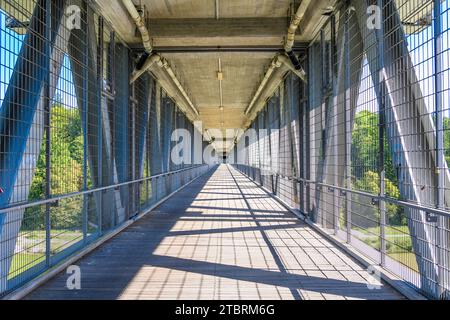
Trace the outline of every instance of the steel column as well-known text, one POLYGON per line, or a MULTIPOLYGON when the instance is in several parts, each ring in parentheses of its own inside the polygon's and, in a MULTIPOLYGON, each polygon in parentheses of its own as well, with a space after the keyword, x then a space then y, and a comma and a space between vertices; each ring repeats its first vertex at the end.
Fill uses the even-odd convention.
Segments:
MULTIPOLYGON (((48 84, 49 78, 49 70, 54 70, 59 75, 63 57, 58 50, 53 50, 56 44, 61 45, 60 37, 65 30, 61 28, 65 1, 52 1, 51 4, 55 10, 52 10, 51 23, 49 27, 54 31, 49 39, 39 36, 46 31, 48 0, 39 0, 36 4, 29 26, 0 110, 0 186, 4 191, 0 196, 0 209, 18 202, 27 201, 44 134, 44 110, 49 97, 53 97, 57 83, 48 84), (52 60, 49 56, 50 52, 46 52, 50 46, 52 50, 52 60), (43 92, 45 83, 49 86, 48 92, 43 92), (31 169, 32 174, 22 174, 20 173, 31 169), (55 64, 50 65, 51 59, 55 64)), ((12 259, 23 218, 24 210, 16 210, 0 215, 0 242, 2 246, 0 253, 0 292, 7 290, 7 279, 12 259)), ((50 77, 54 79, 58 77, 50 77)))
MULTIPOLYGON (((380 196, 381 200, 379 201, 380 219, 380 262, 383 267, 386 263, 386 232, 385 232, 387 220, 386 215, 386 202, 383 200, 386 196, 386 191, 385 180, 386 176, 385 165, 385 106, 386 108, 384 86, 380 84, 383 80, 383 71, 385 67, 384 54, 385 49, 383 41, 379 40, 383 38, 384 30, 383 25, 381 28, 376 30, 377 34, 377 40, 378 61, 377 76, 378 80, 376 85, 378 88, 379 102, 378 123, 379 121, 378 134, 378 146, 379 150, 378 161, 378 165, 380 196)), ((383 0, 377 0, 379 8, 383 8, 385 4, 383 0)), ((384 20, 383 14, 380 18, 384 20)))
MULTIPOLYGON (((436 199, 433 188, 420 188, 420 186, 437 185, 435 173, 437 169, 434 165, 430 168, 430 163, 435 162, 436 153, 428 150, 436 150, 436 130, 432 119, 428 114, 407 45, 406 38, 397 8, 392 0, 388 0, 384 8, 384 30, 382 39, 377 39, 378 34, 367 32, 365 14, 367 8, 364 2, 353 0, 352 3, 356 10, 365 48, 367 53, 372 76, 376 85, 378 75, 376 71, 378 67, 376 43, 384 41, 384 47, 395 49, 384 50, 385 67, 383 71, 383 79, 382 83, 387 97, 385 110, 386 124, 386 135, 390 143, 390 147, 394 162, 397 166, 398 170, 400 192, 403 198, 412 201, 417 201, 420 205, 429 206, 436 206, 436 199), (426 171, 420 168, 429 168, 431 169, 426 171)), ((437 257, 433 245, 436 231, 427 221, 425 211, 407 209, 410 232, 421 276, 421 286, 423 291, 428 293, 435 292, 435 286, 434 279, 438 279, 437 257)), ((450 189, 444 193, 445 203, 450 202, 450 189)), ((450 184, 449 172, 445 171, 445 181, 450 184)), ((379 102, 382 97, 378 96, 379 102)))
MULTIPOLYGON (((436 207, 439 209, 445 209, 445 174, 448 170, 445 164, 445 159, 444 150, 445 146, 444 141, 444 122, 443 99, 443 65, 442 56, 444 48, 443 40, 442 5, 442 0, 434 0, 434 19, 433 23, 434 35, 434 66, 435 106, 436 136, 436 154, 435 158, 436 168, 436 207)), ((446 279, 445 270, 446 265, 450 264, 445 260, 450 258, 446 256, 446 251, 449 247, 446 247, 445 231, 445 217, 439 216, 436 227, 436 253, 438 268, 438 272, 436 282, 436 297, 443 298, 446 293, 445 284, 446 279)))

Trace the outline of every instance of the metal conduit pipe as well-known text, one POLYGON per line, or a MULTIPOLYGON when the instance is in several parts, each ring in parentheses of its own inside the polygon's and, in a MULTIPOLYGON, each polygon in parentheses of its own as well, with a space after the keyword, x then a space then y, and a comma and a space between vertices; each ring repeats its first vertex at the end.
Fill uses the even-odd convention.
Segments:
POLYGON ((256 100, 252 109, 247 116, 249 121, 248 126, 254 121, 258 113, 261 109, 266 103, 274 94, 284 80, 286 73, 290 70, 284 63, 281 67, 275 70, 272 76, 267 83, 263 91, 260 95, 256 100))
POLYGON ((139 61, 136 66, 137 71, 138 70, 142 69, 149 56, 150 56, 153 50, 153 46, 152 46, 149 32, 145 24, 145 22, 136 8, 132 0, 122 0, 122 2, 126 8, 136 25, 141 35, 145 51, 145 52, 141 57, 139 61))
POLYGON ((160 56, 160 60, 157 63, 157 65, 165 70, 185 99, 189 106, 195 114, 195 115, 199 116, 199 112, 190 99, 188 95, 179 81, 170 65, 167 61, 167 60, 161 57, 160 56))
POLYGON ((186 102, 194 113, 198 116, 199 112, 190 99, 188 95, 177 78, 175 74, 166 59, 165 59, 158 54, 154 53, 147 60, 144 64, 142 68, 139 70, 134 71, 132 75, 131 74, 130 84, 133 84, 139 77, 150 69, 155 63, 159 67, 164 69, 182 95, 186 102))
POLYGON ((307 83, 306 73, 302 67, 297 57, 293 51, 293 47, 295 42, 295 35, 300 23, 304 16, 307 9, 311 3, 312 0, 302 0, 293 18, 289 27, 285 43, 284 50, 287 56, 281 55, 277 55, 272 62, 270 67, 256 92, 254 97, 245 112, 245 115, 248 115, 251 111, 273 73, 275 69, 279 68, 283 64, 285 65, 303 81, 307 83))
POLYGON ((135 68, 137 69, 132 73, 130 80, 130 84, 132 84, 142 75, 146 72, 156 63, 160 62, 162 58, 159 54, 153 54, 148 58, 146 60, 140 69, 135 68))
POLYGON ((149 33, 144 21, 135 6, 132 0, 122 0, 122 2, 128 11, 134 21, 140 32, 145 50, 150 55, 153 50, 149 33))
POLYGON ((298 70, 293 66, 291 62, 285 55, 279 54, 273 60, 260 85, 257 90, 251 102, 245 112, 245 115, 247 115, 251 112, 255 105, 258 99, 261 95, 267 84, 271 78, 275 70, 279 68, 284 65, 291 71, 304 81, 306 82, 306 74, 303 69, 298 70))
POLYGON ((290 62, 293 60, 289 60, 286 56, 282 55, 281 54, 278 58, 280 62, 281 62, 286 65, 289 69, 299 77, 302 81, 307 82, 306 72, 303 69, 299 63, 300 68, 298 68, 290 62))
POLYGON ((166 59, 165 59, 158 54, 154 53, 147 59, 143 66, 140 70, 135 70, 131 76, 130 84, 134 83, 140 76, 146 72, 155 64, 159 67, 164 69, 182 95, 186 102, 195 114, 195 115, 199 116, 199 112, 190 99, 188 95, 179 81, 176 76, 166 59))
POLYGON ((295 35, 302 19, 303 19, 305 13, 311 2, 311 0, 302 0, 293 18, 289 27, 284 47, 284 51, 289 58, 295 70, 299 71, 295 73, 304 81, 306 81, 306 75, 297 57, 293 51, 293 47, 295 42, 295 35), (300 75, 303 74, 303 76, 300 75))
POLYGON ((195 107, 173 71, 169 64, 164 58, 157 54, 152 55, 153 49, 149 33, 144 21, 131 0, 122 0, 122 2, 130 14, 141 34, 144 47, 146 51, 137 64, 135 72, 133 72, 130 82, 131 84, 137 80, 140 76, 156 63, 159 67, 164 68, 166 72, 182 95, 193 112, 198 116, 200 112, 195 107))
POLYGON ((259 86, 251 102, 245 111, 245 115, 248 115, 249 113, 252 109, 253 108, 256 101, 262 92, 266 84, 269 80, 271 77, 273 73, 277 68, 281 67, 282 63, 279 59, 280 55, 277 55, 272 61, 270 66, 259 86))
POLYGON ((285 43, 284 49, 287 53, 292 52, 292 49, 294 45, 295 39, 295 35, 300 23, 304 16, 306 11, 310 4, 312 0, 302 0, 294 16, 288 29, 288 33, 287 36, 285 43))

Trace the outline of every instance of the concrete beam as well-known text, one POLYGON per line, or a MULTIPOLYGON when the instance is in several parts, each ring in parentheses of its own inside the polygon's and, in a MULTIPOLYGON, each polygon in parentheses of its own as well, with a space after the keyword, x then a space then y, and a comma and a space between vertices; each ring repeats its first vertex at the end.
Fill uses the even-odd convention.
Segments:
POLYGON ((214 19, 172 19, 150 20, 149 27, 155 46, 168 46, 191 45, 202 46, 215 45, 219 46, 258 45, 280 45, 285 34, 287 18, 231 18, 218 20, 214 19))
POLYGON ((233 37, 251 37, 284 36, 286 29, 287 18, 231 18, 218 20, 205 18, 206 19, 151 19, 148 24, 151 34, 154 39, 163 38, 194 38, 218 37, 222 38, 233 37))

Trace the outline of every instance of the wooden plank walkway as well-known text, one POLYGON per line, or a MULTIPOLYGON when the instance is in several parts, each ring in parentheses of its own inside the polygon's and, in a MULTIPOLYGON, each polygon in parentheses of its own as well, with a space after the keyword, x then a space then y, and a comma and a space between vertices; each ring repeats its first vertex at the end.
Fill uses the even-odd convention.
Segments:
POLYGON ((380 290, 369 290, 367 283, 368 275, 364 268, 316 232, 299 220, 247 178, 229 166, 223 165, 216 170, 199 179, 148 215, 78 262, 81 269, 81 290, 71 291, 65 288, 68 275, 62 273, 29 295, 29 299, 235 299, 404 299, 394 289, 384 284, 380 290))

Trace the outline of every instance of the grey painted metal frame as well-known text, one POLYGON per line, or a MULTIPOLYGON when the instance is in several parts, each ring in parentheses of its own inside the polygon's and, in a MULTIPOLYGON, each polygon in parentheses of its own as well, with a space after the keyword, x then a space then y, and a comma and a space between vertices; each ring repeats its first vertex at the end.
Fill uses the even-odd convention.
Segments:
MULTIPOLYGON (((438 0, 434 1, 434 63, 435 109, 433 118, 427 114, 423 97, 411 58, 396 2, 392 0, 355 1, 341 3, 309 48, 308 108, 301 109, 300 116, 302 120, 300 161, 305 169, 290 177, 299 181, 301 188, 305 188, 302 211, 325 230, 345 239, 351 245, 372 258, 375 262, 399 275, 429 297, 444 298, 448 295, 449 252, 448 223, 450 215, 447 210, 450 199, 446 185, 450 185, 448 166, 444 158, 444 133, 442 100, 444 95, 442 85, 442 3, 438 0), (364 67, 366 62, 376 101, 371 104, 377 106, 377 151, 375 164, 377 194, 355 189, 352 162, 356 115, 359 105, 360 85, 364 67), (408 223, 408 232, 404 235, 412 241, 412 253, 418 267, 418 272, 394 260, 388 248, 393 245, 393 236, 389 234, 394 228, 388 219, 388 212, 393 206, 402 210, 408 223), (354 219, 355 212, 361 205, 360 200, 380 214, 377 221, 379 246, 374 249, 365 243, 354 219), (395 199, 388 195, 386 164, 387 158, 392 158, 397 168, 398 184, 401 198, 395 199), (382 29, 369 30, 366 23, 368 6, 377 3, 382 10, 382 29)), ((248 165, 237 165, 240 170, 249 175, 252 170, 248 165)), ((292 90, 284 90, 289 97, 281 98, 289 101, 292 97, 292 90)))

